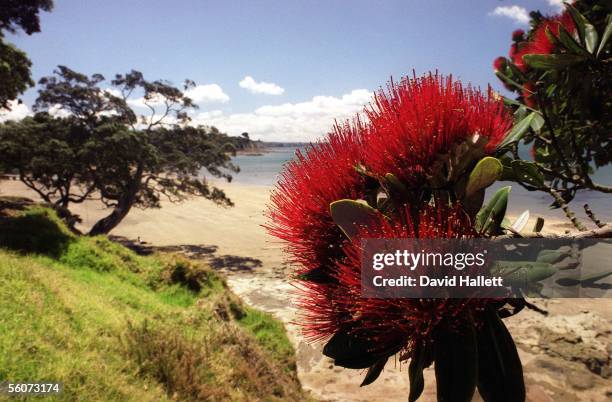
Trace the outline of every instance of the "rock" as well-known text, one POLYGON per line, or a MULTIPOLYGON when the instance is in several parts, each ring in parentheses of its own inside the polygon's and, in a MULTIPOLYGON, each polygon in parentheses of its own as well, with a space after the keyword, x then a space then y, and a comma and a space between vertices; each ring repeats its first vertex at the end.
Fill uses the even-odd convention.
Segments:
POLYGON ((568 383, 575 389, 580 390, 584 390, 592 388, 594 385, 594 381, 592 376, 585 373, 578 372, 574 372, 567 376, 568 383))

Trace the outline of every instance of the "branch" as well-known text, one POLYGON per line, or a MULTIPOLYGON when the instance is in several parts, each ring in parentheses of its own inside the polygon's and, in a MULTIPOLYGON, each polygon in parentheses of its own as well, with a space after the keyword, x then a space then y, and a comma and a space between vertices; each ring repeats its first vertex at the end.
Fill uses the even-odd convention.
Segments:
POLYGON ((537 167, 542 173, 559 178, 567 182, 579 185, 586 189, 596 190, 605 193, 612 193, 612 186, 607 186, 592 182, 590 179, 586 180, 582 178, 575 179, 567 176, 559 172, 547 168, 539 163, 535 162, 537 167))
POLYGON ((597 219, 593 212, 588 204, 584 204, 584 208, 585 212, 589 218, 590 219, 593 221, 598 228, 602 228, 607 225, 606 224, 601 222, 599 219, 597 219))
POLYGON ((587 231, 586 227, 578 220, 573 212, 563 198, 556 190, 552 188, 548 188, 547 190, 563 210, 566 216, 579 231, 587 231))
POLYGON ((518 236, 514 234, 501 236, 494 238, 497 239, 520 238, 537 238, 560 239, 575 239, 598 238, 612 238, 612 223, 608 223, 603 227, 601 228, 584 231, 578 233, 560 234, 544 234, 537 232, 528 233, 524 234, 522 233, 518 236))

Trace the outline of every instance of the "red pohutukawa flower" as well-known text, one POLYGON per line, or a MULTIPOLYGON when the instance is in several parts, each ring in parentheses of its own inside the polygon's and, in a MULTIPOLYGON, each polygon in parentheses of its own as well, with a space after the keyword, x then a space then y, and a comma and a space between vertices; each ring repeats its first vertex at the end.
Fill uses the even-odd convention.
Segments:
POLYGON ((360 139, 365 127, 358 119, 354 124, 336 125, 325 141, 312 145, 303 153, 298 151, 294 160, 286 164, 276 189, 271 196, 272 207, 268 212, 271 223, 267 228, 271 234, 285 241, 290 261, 298 266, 298 274, 305 274, 312 270, 330 265, 341 253, 341 247, 346 238, 333 221, 329 212, 330 202, 345 198, 355 199, 362 198, 364 193, 364 178, 356 172, 355 167, 359 162, 361 153, 360 139))
POLYGON ((432 330, 441 324, 451 327, 461 325, 462 313, 468 306, 479 308, 485 300, 453 299, 413 299, 399 298, 379 299, 362 297, 361 280, 361 239, 372 238, 471 238, 477 236, 471 225, 470 219, 459 205, 434 207, 428 204, 420 210, 418 226, 413 222, 408 208, 392 220, 379 214, 378 221, 360 229, 359 234, 342 248, 346 257, 330 268, 335 281, 325 284, 315 284, 304 282, 300 287, 302 293, 300 303, 306 336, 312 340, 326 339, 337 333, 349 334, 358 339, 366 340, 370 347, 369 353, 374 356, 392 351, 408 350, 416 344, 422 344, 431 341, 432 330))
POLYGON ((567 10, 561 14, 543 19, 533 31, 527 41, 515 43, 511 46, 510 57, 515 65, 523 72, 527 71, 528 67, 523 58, 526 54, 534 54, 545 55, 554 53, 556 44, 550 38, 548 32, 558 39, 560 32, 562 26, 568 33, 572 35, 576 33, 576 27, 571 15, 567 10))
POLYGON ((422 77, 404 78, 398 83, 391 81, 387 91, 380 90, 375 96, 373 104, 365 111, 370 123, 370 131, 366 140, 367 146, 364 152, 364 165, 373 172, 381 175, 392 173, 405 183, 412 186, 419 186, 430 172, 434 161, 442 155, 447 154, 458 144, 470 139, 476 134, 488 140, 485 151, 493 152, 513 122, 499 98, 495 96, 491 88, 485 93, 470 86, 465 87, 458 81, 454 81, 452 76, 445 77, 437 74, 430 74, 422 77))
MULTIPOLYGON (((371 348, 379 348, 382 354, 388 356, 416 342, 425 341, 442 319, 459 316, 469 301, 420 301, 404 299, 382 300, 360 298, 358 242, 351 242, 335 223, 330 214, 330 204, 341 199, 366 199, 375 204, 381 181, 390 173, 407 187, 415 187, 426 182, 435 161, 459 145, 478 137, 482 153, 493 151, 510 127, 512 119, 490 88, 487 94, 436 73, 389 83, 388 92, 381 91, 376 94, 373 104, 364 110, 368 121, 357 120, 352 124, 336 125, 325 141, 310 146, 304 153, 298 152, 295 160, 287 164, 271 197, 268 231, 285 242, 290 261, 296 265, 302 296, 300 302, 304 316, 301 322, 308 337, 314 340, 333 337, 351 336, 365 345, 363 361, 344 361, 336 357, 336 363, 346 367, 369 366, 373 355, 371 348)), ((394 210, 381 217, 379 224, 360 234, 365 237, 453 237, 474 236, 473 225, 460 206, 447 207, 447 201, 439 202, 439 208, 435 209, 422 200, 409 208, 403 199, 394 210)))

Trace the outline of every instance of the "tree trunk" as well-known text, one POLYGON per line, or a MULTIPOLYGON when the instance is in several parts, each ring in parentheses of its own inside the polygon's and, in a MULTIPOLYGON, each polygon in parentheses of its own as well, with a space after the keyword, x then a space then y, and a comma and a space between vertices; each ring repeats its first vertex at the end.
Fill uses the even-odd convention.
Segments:
POLYGON ((107 234, 118 225, 129 212, 134 202, 126 197, 120 200, 118 204, 109 215, 97 221, 91 229, 87 235, 92 236, 103 234, 107 234))
POLYGON ((117 205, 109 215, 95 223, 87 235, 92 236, 103 234, 107 234, 120 223, 129 212, 135 201, 138 193, 140 189, 143 172, 143 164, 139 162, 134 175, 131 179, 127 191, 119 199, 117 205))

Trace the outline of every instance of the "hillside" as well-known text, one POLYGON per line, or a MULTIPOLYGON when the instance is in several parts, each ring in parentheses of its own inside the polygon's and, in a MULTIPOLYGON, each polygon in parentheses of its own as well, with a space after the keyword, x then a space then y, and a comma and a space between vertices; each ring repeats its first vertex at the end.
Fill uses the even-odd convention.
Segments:
POLYGON ((0 323, 0 380, 21 381, 59 381, 65 385, 59 400, 116 400, 120 401, 175 400, 302 400, 308 397, 303 394, 295 372, 294 351, 281 324, 268 315, 247 307, 227 288, 224 280, 208 267, 170 253, 143 257, 103 237, 79 237, 69 232, 53 211, 37 206, 22 207, 19 202, 5 200, 0 203, 0 323))

